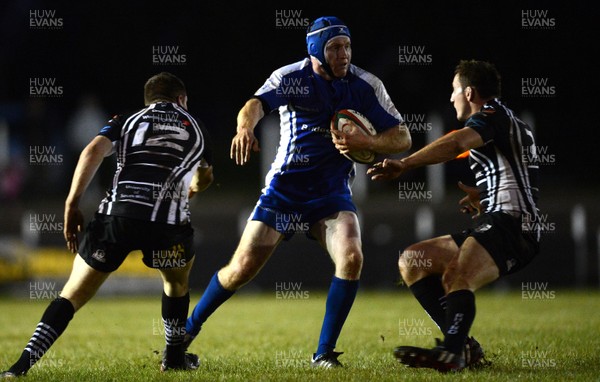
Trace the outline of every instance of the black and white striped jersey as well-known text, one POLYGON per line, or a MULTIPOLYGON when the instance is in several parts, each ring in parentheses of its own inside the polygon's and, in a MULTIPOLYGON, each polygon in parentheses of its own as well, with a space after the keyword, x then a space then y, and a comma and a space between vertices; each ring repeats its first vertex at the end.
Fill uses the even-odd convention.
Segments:
POLYGON ((148 221, 178 225, 185 224, 190 221, 188 201, 188 188, 194 173, 203 158, 210 164, 210 151, 204 127, 183 108, 175 103, 162 102, 152 104, 128 117, 114 116, 99 133, 112 141, 117 157, 117 167, 111 188, 99 206, 98 212, 102 214, 127 217, 148 221))
POLYGON ((501 103, 497 98, 485 104, 479 112, 474 114, 466 121, 465 126, 472 128, 480 134, 486 145, 470 150, 469 162, 471 168, 475 175, 476 184, 480 191, 480 200, 484 213, 502 211, 517 217, 529 216, 533 218, 538 216, 537 200, 538 196, 538 162, 536 158, 535 140, 531 128, 525 123, 514 115, 513 111, 501 103))

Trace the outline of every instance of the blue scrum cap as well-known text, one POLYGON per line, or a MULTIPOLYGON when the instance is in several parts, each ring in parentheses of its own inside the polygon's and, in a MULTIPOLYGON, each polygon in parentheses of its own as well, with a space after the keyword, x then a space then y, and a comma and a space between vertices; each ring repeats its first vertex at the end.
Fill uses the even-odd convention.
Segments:
POLYGON ((321 17, 312 22, 308 28, 306 38, 307 48, 309 55, 315 57, 321 64, 328 74, 332 75, 331 69, 325 59, 325 47, 328 41, 335 37, 342 35, 350 37, 350 31, 343 21, 336 17, 332 16, 324 16, 326 17, 321 17))

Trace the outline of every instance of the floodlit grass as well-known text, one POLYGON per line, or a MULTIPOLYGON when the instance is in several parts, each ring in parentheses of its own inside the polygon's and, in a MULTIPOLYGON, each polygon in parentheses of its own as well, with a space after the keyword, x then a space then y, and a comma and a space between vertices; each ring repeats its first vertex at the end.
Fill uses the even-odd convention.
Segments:
MULTIPOLYGON (((400 290, 396 292, 360 291, 335 350, 346 352, 339 358, 346 368, 334 370, 317 370, 309 368, 309 359, 316 346, 324 309, 325 294, 310 291, 292 300, 277 299, 275 294, 237 294, 211 317, 190 349, 201 357, 201 365, 198 371, 159 373, 159 361, 164 342, 160 311, 160 297, 96 298, 78 312, 65 333, 26 377, 27 381, 299 381, 482 381, 600 381, 600 293, 596 291, 555 291, 551 294, 527 299, 517 292, 502 294, 483 292, 477 294, 477 317, 471 333, 481 342, 492 365, 447 376, 432 370, 407 368, 396 362, 391 351, 397 345, 432 346, 439 332, 409 293, 400 290)), ((25 300, 1 299, 0 304, 0 370, 5 370, 17 359, 39 320, 49 300, 25 300)), ((192 308, 199 296, 192 296, 192 308)))

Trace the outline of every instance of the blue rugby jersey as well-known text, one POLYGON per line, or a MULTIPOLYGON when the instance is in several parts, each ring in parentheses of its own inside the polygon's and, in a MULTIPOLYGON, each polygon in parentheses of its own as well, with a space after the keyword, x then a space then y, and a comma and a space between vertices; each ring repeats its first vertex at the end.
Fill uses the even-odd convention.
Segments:
POLYGON ((192 177, 202 158, 210 162, 210 149, 207 143, 207 134, 202 124, 191 116, 185 109, 175 103, 162 102, 153 104, 125 118, 114 116, 99 133, 112 141, 117 155, 117 167, 111 188, 99 206, 98 212, 102 214, 127 217, 154 222, 180 225, 189 223, 190 219, 188 200, 188 190, 192 177))
POLYGON ((269 189, 296 201, 304 201, 336 194, 351 195, 349 179, 354 175, 354 164, 335 149, 330 132, 331 119, 336 111, 343 109, 353 109, 365 115, 379 133, 402 123, 402 117, 393 104, 382 82, 374 75, 354 65, 350 65, 348 73, 343 79, 326 80, 313 72, 310 58, 300 61, 275 70, 254 96, 262 101, 266 114, 278 109, 280 117, 280 141, 276 156, 266 177, 263 193, 269 193, 269 189))

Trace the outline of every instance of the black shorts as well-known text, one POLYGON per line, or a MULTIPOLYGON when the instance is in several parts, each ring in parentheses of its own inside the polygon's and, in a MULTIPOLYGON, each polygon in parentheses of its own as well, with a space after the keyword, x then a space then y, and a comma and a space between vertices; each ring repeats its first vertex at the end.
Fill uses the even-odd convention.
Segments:
POLYGON ((523 232, 521 219, 503 212, 494 212, 481 215, 476 221, 474 227, 451 235, 456 243, 460 247, 468 237, 472 237, 489 252, 500 271, 500 275, 507 275, 516 272, 531 262, 531 260, 539 253, 539 243, 531 233, 523 232))
POLYGON ((185 267, 195 254, 193 247, 193 229, 190 224, 182 225, 175 225, 145 221, 129 218, 96 213, 95 217, 87 226, 79 248, 79 254, 93 269, 104 272, 111 272, 118 269, 130 252, 136 250, 142 250, 144 264, 151 268, 164 269, 185 267))

